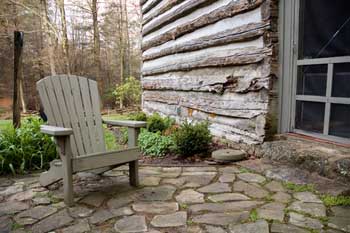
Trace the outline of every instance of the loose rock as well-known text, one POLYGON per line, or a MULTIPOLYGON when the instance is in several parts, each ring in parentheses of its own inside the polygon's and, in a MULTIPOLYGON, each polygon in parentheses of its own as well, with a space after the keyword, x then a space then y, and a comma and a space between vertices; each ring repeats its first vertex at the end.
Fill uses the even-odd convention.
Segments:
POLYGON ((246 153, 240 150, 228 149, 221 149, 213 152, 212 153, 212 158, 216 160, 223 161, 237 161, 245 159, 246 155, 246 153))

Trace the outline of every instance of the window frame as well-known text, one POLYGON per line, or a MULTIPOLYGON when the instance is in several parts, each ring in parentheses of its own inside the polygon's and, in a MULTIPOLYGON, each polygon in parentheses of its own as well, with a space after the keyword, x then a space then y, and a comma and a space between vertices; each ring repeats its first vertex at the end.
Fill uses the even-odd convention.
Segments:
POLYGON ((280 100, 279 111, 280 115, 279 128, 280 133, 291 132, 333 141, 341 143, 350 144, 350 138, 347 138, 329 135, 329 126, 331 111, 331 104, 343 104, 350 105, 350 98, 338 97, 332 97, 333 72, 334 64, 341 63, 350 63, 350 56, 335 57, 308 59, 298 59, 299 50, 299 46, 300 6, 300 0, 285 0, 280 2, 279 10, 280 51, 279 55, 280 65, 280 76, 282 80, 280 83, 280 91, 279 96, 280 100), (298 69, 300 66, 311 65, 323 65, 321 64, 327 65, 327 77, 326 96, 302 95, 297 95, 297 87, 298 69), (311 132, 295 128, 296 108, 296 100, 301 101, 308 101, 325 103, 325 111, 323 133, 319 133, 311 132))

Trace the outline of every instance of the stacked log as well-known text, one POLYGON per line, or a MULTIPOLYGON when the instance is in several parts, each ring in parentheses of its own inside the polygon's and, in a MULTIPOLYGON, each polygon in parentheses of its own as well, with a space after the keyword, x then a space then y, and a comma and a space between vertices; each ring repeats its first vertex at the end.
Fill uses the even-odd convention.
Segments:
POLYGON ((267 122, 270 107, 272 84, 272 67, 274 52, 272 40, 267 39, 272 26, 269 10, 273 4, 268 0, 141 0, 143 19, 143 38, 142 42, 143 58, 142 76, 143 98, 143 110, 148 113, 158 112, 163 115, 170 116, 179 121, 186 119, 194 121, 209 120, 211 132, 216 136, 222 137, 232 141, 253 144, 260 143, 265 139, 267 122))

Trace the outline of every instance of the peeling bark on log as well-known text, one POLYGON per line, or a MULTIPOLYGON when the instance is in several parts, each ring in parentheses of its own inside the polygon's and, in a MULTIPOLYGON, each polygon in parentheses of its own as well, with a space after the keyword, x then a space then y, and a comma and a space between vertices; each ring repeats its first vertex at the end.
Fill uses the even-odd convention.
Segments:
POLYGON ((181 3, 186 0, 163 0, 156 6, 143 15, 143 19, 142 25, 144 25, 156 17, 157 17, 170 9, 175 6, 181 3))
POLYGON ((215 51, 215 48, 210 48, 213 50, 203 50, 196 52, 186 53, 174 55, 167 57, 162 57, 168 59, 158 60, 162 58, 146 62, 143 65, 142 72, 144 76, 159 74, 174 71, 183 71, 190 70, 195 68, 212 67, 234 65, 238 65, 251 64, 260 62, 269 55, 271 54, 271 50, 268 48, 262 48, 256 49, 256 47, 248 47, 244 49, 225 50, 220 51, 215 51))
POLYGON ((202 92, 190 92, 168 91, 146 91, 143 92, 143 101, 147 102, 148 101, 162 103, 190 108, 209 113, 225 116, 244 118, 251 118, 266 112, 268 107, 268 92, 263 90, 259 92, 249 92, 245 94, 231 93, 227 92, 222 95, 202 92))
MULTIPOLYGON (((256 0, 252 2, 251 0, 240 0, 239 2, 232 0, 230 3, 206 14, 202 15, 195 19, 181 24, 176 26, 165 32, 161 32, 160 34, 155 33, 156 35, 152 38, 148 40, 146 36, 142 44, 142 49, 146 50, 150 48, 164 43, 170 40, 172 40, 186 33, 191 32, 199 28, 216 22, 225 18, 231 17, 240 13, 255 9, 255 8, 259 7, 263 0, 256 0)), ((147 28, 153 28, 157 26, 152 27, 148 25, 151 24, 153 20, 155 21, 159 20, 159 17, 154 19, 148 24, 144 26, 144 35, 152 30, 147 28)), ((159 22, 156 24, 159 25, 159 22)))
POLYGON ((142 4, 141 10, 143 14, 147 12, 157 5, 158 4, 159 4, 161 0, 148 0, 143 6, 142 4))
POLYGON ((172 72, 159 75, 143 77, 142 80, 142 86, 144 90, 167 90, 190 91, 221 93, 225 91, 240 93, 245 93, 251 91, 258 91, 262 89, 269 89, 270 78, 268 77, 269 71, 268 67, 263 64, 251 64, 251 65, 227 67, 197 69, 186 72, 172 72))
POLYGON ((147 0, 140 0, 140 4, 141 6, 147 2, 147 0))
POLYGON ((207 48, 213 46, 217 46, 237 42, 247 41, 255 39, 263 35, 266 30, 270 25, 267 23, 254 23, 246 25, 236 28, 232 29, 219 33, 208 36, 197 38, 191 41, 176 45, 159 51, 148 55, 143 55, 143 60, 145 61, 176 53, 187 52, 207 48))
POLYGON ((173 21, 202 7, 203 6, 207 5, 216 1, 218 0, 195 0, 197 1, 189 0, 185 0, 184 2, 178 5, 176 5, 171 9, 158 17, 152 20, 147 24, 145 24, 142 31, 142 35, 145 35, 150 33, 151 32, 156 30, 166 24, 173 21))
POLYGON ((153 47, 143 52, 143 56, 151 55, 155 53, 159 53, 161 51, 166 50, 172 47, 189 43, 194 40, 198 40, 200 38, 212 36, 222 33, 226 31, 245 26, 245 25, 252 24, 263 23, 262 21, 261 6, 251 11, 244 13, 231 17, 229 17, 209 25, 207 25, 194 31, 188 33, 174 40, 172 40, 158 46, 153 47))

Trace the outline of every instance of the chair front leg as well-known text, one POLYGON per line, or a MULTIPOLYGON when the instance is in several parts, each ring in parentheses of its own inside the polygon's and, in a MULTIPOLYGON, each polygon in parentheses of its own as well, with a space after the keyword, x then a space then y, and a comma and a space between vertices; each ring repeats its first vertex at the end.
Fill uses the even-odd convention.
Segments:
MULTIPOLYGON (((136 160, 129 163, 129 173, 130 185, 135 186, 135 187, 139 186, 139 176, 138 172, 139 168, 138 160, 136 160)), ((137 145, 138 136, 140 132, 140 128, 135 128, 129 127, 128 130, 128 146, 129 148, 134 147, 138 146, 137 145)))
POLYGON ((64 201, 67 206, 71 206, 74 204, 73 193, 73 179, 72 158, 72 154, 70 142, 70 137, 68 136, 64 136, 66 137, 56 137, 56 142, 58 146, 59 150, 60 157, 62 161, 63 177, 64 197, 64 201))

